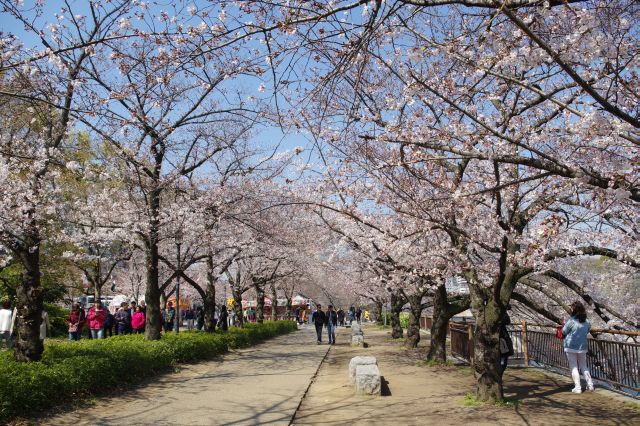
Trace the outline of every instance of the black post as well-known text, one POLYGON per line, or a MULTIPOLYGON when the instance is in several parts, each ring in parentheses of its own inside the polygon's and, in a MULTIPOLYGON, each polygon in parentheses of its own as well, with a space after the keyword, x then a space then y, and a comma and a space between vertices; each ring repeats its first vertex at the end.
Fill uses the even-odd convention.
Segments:
POLYGON ((180 312, 180 286, 181 264, 181 256, 180 252, 181 244, 178 240, 176 243, 177 249, 177 265, 176 288, 176 308, 175 325, 175 329, 176 333, 179 333, 180 323, 181 323, 180 312))

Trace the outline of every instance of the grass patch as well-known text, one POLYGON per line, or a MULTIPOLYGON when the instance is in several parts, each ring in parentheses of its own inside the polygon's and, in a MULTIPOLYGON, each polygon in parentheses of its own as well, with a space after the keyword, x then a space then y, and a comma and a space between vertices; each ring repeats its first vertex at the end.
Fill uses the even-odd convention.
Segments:
POLYGON ((504 399, 501 401, 497 401, 493 403, 484 403, 478 400, 476 396, 472 393, 467 393, 463 399, 463 405, 469 407, 492 406, 500 408, 514 408, 518 406, 519 401, 515 400, 508 399, 504 399))
POLYGON ((420 363, 421 366, 429 367, 433 368, 452 367, 453 363, 449 360, 447 360, 443 363, 439 361, 434 359, 429 359, 431 360, 425 360, 420 363))
POLYGON ((640 403, 632 402, 626 402, 624 407, 635 411, 640 411, 640 403))
POLYGON ((482 405, 482 403, 481 402, 477 400, 476 396, 471 393, 468 393, 464 396, 463 401, 463 405, 469 407, 478 407, 482 405))
POLYGON ((20 416, 28 417, 39 412, 79 398, 89 399, 94 396, 116 388, 124 383, 134 383, 148 377, 177 368, 177 364, 211 359, 232 349, 250 346, 266 339, 298 330, 294 321, 278 321, 261 324, 247 324, 243 329, 233 328, 226 332, 207 333, 201 332, 169 334, 157 341, 145 341, 143 335, 128 335, 99 340, 83 340, 76 342, 54 342, 46 345, 42 361, 29 363, 16 363, 9 351, 0 353, 0 424, 10 419, 20 416))
POLYGON ((466 366, 464 367, 460 367, 456 370, 459 372, 463 374, 467 374, 468 375, 473 374, 473 371, 471 367, 466 367, 466 366))

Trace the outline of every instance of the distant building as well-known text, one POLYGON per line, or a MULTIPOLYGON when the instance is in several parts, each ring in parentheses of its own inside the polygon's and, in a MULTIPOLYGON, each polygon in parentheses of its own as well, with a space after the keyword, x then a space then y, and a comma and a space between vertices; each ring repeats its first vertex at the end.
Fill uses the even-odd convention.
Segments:
POLYGON ((456 277, 451 277, 446 279, 445 286, 447 293, 451 295, 456 294, 469 294, 469 288, 468 283, 465 278, 458 276, 454 276, 456 277))

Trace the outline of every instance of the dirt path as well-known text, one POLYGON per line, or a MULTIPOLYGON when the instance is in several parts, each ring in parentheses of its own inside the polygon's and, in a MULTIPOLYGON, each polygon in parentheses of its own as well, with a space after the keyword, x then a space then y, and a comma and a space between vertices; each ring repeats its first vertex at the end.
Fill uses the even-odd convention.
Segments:
POLYGON ((349 331, 343 330, 338 335, 338 345, 333 346, 295 417, 295 424, 306 425, 330 424, 335 425, 497 425, 631 425, 640 425, 640 412, 627 406, 631 398, 623 398, 601 389, 595 392, 577 395, 570 392, 572 384, 569 378, 548 376, 536 370, 511 368, 507 370, 505 381, 506 397, 519 401, 515 407, 468 407, 463 404, 464 395, 473 390, 474 382, 471 370, 467 367, 432 368, 420 363, 424 356, 424 347, 415 351, 406 351, 399 342, 391 340, 388 332, 367 326, 364 333, 370 348, 352 348, 346 343, 349 331), (355 355, 372 355, 377 357, 381 372, 387 384, 387 396, 377 397, 354 396, 353 387, 347 384, 348 361, 355 355))
POLYGON ((178 373, 165 375, 121 396, 98 399, 93 407, 49 418, 43 424, 56 425, 149 425, 240 425, 263 424, 287 425, 329 347, 315 345, 315 333, 308 326, 300 331, 276 338, 251 348, 237 351, 226 355, 220 360, 182 366, 178 373))

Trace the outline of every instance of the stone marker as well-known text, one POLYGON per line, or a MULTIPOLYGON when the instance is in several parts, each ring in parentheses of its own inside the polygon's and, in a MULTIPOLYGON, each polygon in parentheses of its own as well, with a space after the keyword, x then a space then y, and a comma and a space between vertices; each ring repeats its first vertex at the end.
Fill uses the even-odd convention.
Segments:
POLYGON ((364 347, 364 336, 362 335, 354 335, 352 336, 351 345, 353 347, 364 347))
POLYGON ((349 365, 349 383, 354 385, 356 374, 356 367, 359 365, 377 365, 377 359, 372 356, 356 356, 351 359, 349 365))
POLYGON ((362 330, 361 325, 357 323, 353 323, 351 327, 352 335, 362 335, 364 334, 362 330))
POLYGON ((370 364, 366 365, 358 365, 356 368, 356 395, 381 395, 381 378, 378 366, 374 364, 370 364))

